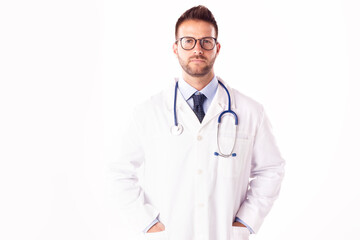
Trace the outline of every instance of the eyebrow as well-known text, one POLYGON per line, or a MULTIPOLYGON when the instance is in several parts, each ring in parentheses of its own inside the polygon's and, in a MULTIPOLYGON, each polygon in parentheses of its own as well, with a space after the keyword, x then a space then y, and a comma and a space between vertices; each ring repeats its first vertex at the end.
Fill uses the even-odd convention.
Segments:
POLYGON ((211 36, 201 37, 203 38, 198 38, 191 36, 182 36, 184 37, 180 37, 177 39, 188 37, 193 38, 199 40, 197 39, 211 38, 215 38, 216 40, 216 37, 211 36))

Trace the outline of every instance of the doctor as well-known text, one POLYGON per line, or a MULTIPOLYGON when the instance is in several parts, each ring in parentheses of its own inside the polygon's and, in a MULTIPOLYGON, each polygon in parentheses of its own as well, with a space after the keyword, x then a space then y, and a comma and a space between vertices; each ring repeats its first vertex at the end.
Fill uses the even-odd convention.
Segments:
POLYGON ((169 87, 135 109, 128 131, 124 136, 119 159, 111 164, 113 194, 118 204, 122 206, 127 217, 129 226, 142 234, 144 239, 189 240, 238 240, 248 239, 250 234, 258 232, 260 227, 278 195, 284 172, 284 161, 281 157, 272 134, 270 124, 262 106, 258 103, 229 86, 220 78, 215 76, 213 66, 221 47, 217 40, 218 28, 212 13, 205 6, 197 6, 186 11, 178 20, 175 31, 176 41, 173 46, 173 50, 182 68, 182 77, 172 82, 169 87), (143 165, 143 186, 138 185, 139 167, 143 165))

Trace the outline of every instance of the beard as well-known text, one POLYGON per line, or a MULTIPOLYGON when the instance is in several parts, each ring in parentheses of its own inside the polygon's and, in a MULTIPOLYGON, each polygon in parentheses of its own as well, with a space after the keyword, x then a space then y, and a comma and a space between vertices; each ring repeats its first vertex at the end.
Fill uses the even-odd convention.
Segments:
POLYGON ((189 59, 189 61, 186 61, 178 56, 178 59, 181 66, 184 71, 189 75, 193 77, 201 77, 207 75, 212 70, 215 60, 215 58, 211 59, 209 62, 205 62, 205 65, 201 66, 198 65, 194 66, 190 66, 190 61, 192 59, 202 59, 206 61, 207 60, 205 57, 201 56, 193 57, 189 59))

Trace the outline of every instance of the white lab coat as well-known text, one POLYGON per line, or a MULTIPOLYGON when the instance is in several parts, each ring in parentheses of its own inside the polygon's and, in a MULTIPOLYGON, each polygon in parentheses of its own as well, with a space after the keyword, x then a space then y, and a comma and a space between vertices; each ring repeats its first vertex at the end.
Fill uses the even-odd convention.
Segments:
MULTIPOLYGON (((284 173, 284 161, 281 157, 271 132, 270 125, 261 105, 226 85, 230 92, 233 111, 237 113, 239 120, 236 136, 235 157, 223 158, 213 154, 218 150, 216 138, 218 115, 228 108, 228 97, 224 89, 219 85, 215 96, 201 124, 180 93, 177 97, 177 114, 179 123, 183 125, 184 131, 180 136, 175 136, 170 133, 170 129, 174 124, 173 108, 174 104, 174 82, 169 88, 154 96, 149 100, 135 109, 134 115, 120 150, 121 154, 118 160, 111 165, 112 187, 117 203, 124 207, 124 213, 128 216, 130 225, 140 232, 144 230, 157 216, 166 228, 165 232, 144 234, 146 239, 187 240, 233 240, 248 239, 249 231, 245 228, 231 227, 235 217, 239 217, 256 233, 279 193, 281 183, 284 173), (144 185, 139 187, 137 169, 144 163, 144 185)), ((220 129, 219 142, 223 152, 228 152, 232 147, 232 142, 235 136, 234 119, 229 115, 224 115, 220 129)))

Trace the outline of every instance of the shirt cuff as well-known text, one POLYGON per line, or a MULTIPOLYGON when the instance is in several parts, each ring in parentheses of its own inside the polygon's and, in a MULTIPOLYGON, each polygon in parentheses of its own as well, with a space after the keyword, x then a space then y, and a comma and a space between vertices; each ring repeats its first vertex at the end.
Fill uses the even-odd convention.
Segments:
POLYGON ((246 228, 251 232, 249 233, 254 234, 254 232, 250 226, 249 226, 239 218, 237 216, 235 219, 236 222, 239 222, 246 226, 246 228))
POLYGON ((159 222, 158 218, 156 218, 144 231, 144 233, 147 233, 148 230, 157 223, 159 222))

